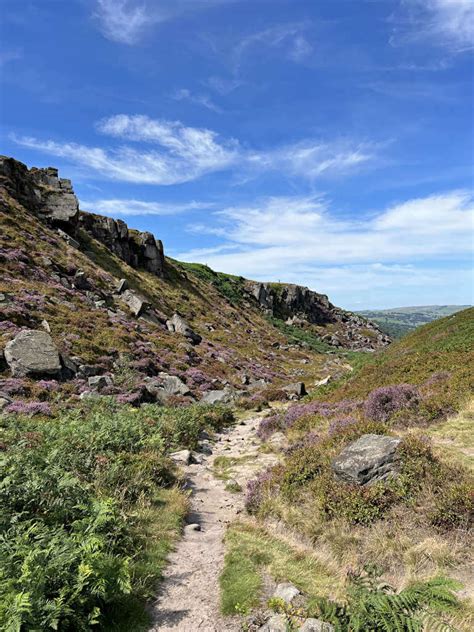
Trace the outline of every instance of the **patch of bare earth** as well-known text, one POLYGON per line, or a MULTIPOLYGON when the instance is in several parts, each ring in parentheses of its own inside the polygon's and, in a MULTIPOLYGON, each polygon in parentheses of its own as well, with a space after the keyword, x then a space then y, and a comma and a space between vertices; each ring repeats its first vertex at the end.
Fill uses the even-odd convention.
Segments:
POLYGON ((260 443, 256 438, 256 429, 263 415, 257 414, 220 434, 214 446, 213 454, 204 458, 203 463, 187 466, 185 472, 191 492, 191 512, 188 518, 188 524, 198 524, 201 530, 197 531, 185 526, 183 537, 170 557, 158 597, 152 608, 153 625, 150 631, 215 632, 237 631, 241 629, 238 617, 222 618, 219 607, 219 575, 223 567, 224 551, 223 539, 226 527, 243 509, 244 495, 226 490, 227 481, 216 478, 212 471, 215 458, 223 456, 238 460, 232 467, 232 479, 245 488, 246 483, 258 471, 277 461, 275 454, 263 454, 259 452, 260 443))

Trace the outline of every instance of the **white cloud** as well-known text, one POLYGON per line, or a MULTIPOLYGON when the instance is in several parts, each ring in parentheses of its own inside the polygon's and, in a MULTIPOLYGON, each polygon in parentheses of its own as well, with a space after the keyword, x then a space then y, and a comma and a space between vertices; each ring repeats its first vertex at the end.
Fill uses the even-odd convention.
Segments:
POLYGON ((198 210, 209 209, 213 207, 213 204, 193 201, 181 204, 173 203, 168 203, 150 202, 132 199, 100 199, 92 201, 81 200, 80 205, 81 209, 108 215, 114 217, 118 215, 129 216, 137 216, 156 215, 160 216, 173 215, 198 210))
POLYGON ((472 254, 472 230, 474 226, 474 206, 472 196, 463 191, 452 191, 394 205, 384 210, 353 219, 335 215, 325 198, 304 196, 266 198, 255 204, 228 208, 216 214, 217 227, 195 226, 194 230, 221 238, 221 242, 211 247, 176 253, 178 259, 206 263, 214 269, 265 281, 274 280, 303 284, 328 294, 335 302, 351 308, 393 306, 402 304, 465 303, 474 300, 469 294, 473 279, 469 258, 472 254))
POLYGON ((18 144, 49 154, 64 158, 89 170, 94 174, 121 181, 150 184, 169 185, 191 181, 209 173, 232 169, 249 178, 267 171, 278 171, 286 176, 303 178, 312 181, 321 176, 342 174, 375 161, 375 152, 372 146, 339 141, 322 143, 310 139, 297 143, 262 151, 257 151, 245 148, 235 139, 223 139, 213 130, 185 126, 181 122, 155 119, 142 115, 115 115, 99 121, 96 127, 98 133, 131 143, 140 143, 139 147, 129 144, 111 148, 88 146, 82 144, 13 136, 12 140, 18 144))
MULTIPOLYGON (((292 275, 304 268, 308 270, 320 265, 369 264, 376 262, 404 262, 433 257, 445 257, 468 256, 472 249, 472 231, 474 219, 474 206, 471 196, 465 192, 456 191, 401 203, 370 216, 357 220, 338 217, 331 213, 327 203, 323 198, 307 197, 280 197, 263 199, 259 204, 243 207, 232 207, 220 212, 217 216, 223 224, 223 232, 227 237, 226 243, 236 246, 234 251, 224 254, 210 255, 207 261, 213 268, 245 275, 255 275, 269 279, 288 277, 290 269, 292 275)), ((181 253, 181 257, 187 260, 195 253, 181 253)), ((201 231, 208 232, 204 226, 201 231)))
POLYGON ((133 0, 97 0, 97 7, 95 15, 98 19, 102 33, 106 38, 117 42, 131 45, 136 43, 147 29, 155 23, 164 19, 166 14, 151 13, 144 3, 138 3, 133 0))
POLYGON ((221 113, 222 112, 221 108, 214 103, 209 95, 202 93, 194 93, 187 89, 183 88, 175 91, 171 96, 174 100, 179 101, 188 101, 204 107, 208 109, 217 113, 221 113))
POLYGON ((474 49, 474 2, 470 0, 402 0, 402 6, 407 12, 408 17, 403 20, 401 29, 395 33, 392 43, 410 41, 430 41, 437 46, 446 48, 454 54, 474 49))
POLYGON ((234 73, 238 72, 244 59, 253 52, 256 48, 263 47, 282 50, 285 56, 289 59, 296 62, 301 62, 311 54, 313 50, 311 45, 303 34, 308 25, 305 23, 287 23, 289 24, 278 25, 253 33, 241 39, 233 51, 233 67, 234 73))

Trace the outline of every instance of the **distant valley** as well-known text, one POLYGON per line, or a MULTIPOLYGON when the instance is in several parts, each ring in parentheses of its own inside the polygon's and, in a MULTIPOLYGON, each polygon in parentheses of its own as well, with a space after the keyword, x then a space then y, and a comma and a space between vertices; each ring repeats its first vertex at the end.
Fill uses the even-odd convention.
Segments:
POLYGON ((383 332, 394 338, 400 338, 420 326, 463 310, 469 308, 471 305, 431 305, 427 306, 412 306, 395 308, 380 310, 366 310, 355 312, 378 324, 383 332))

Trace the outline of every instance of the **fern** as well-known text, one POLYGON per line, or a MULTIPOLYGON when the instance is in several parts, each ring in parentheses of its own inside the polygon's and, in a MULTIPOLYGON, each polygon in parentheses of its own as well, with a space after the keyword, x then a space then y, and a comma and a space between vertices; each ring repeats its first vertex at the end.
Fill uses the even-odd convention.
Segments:
POLYGON ((443 618, 443 614, 455 608, 459 604, 453 591, 459 587, 457 583, 450 579, 439 576, 424 582, 419 581, 397 592, 390 585, 379 582, 380 570, 373 567, 366 567, 362 572, 350 574, 346 603, 338 603, 322 599, 319 604, 320 616, 325 620, 334 624, 339 632, 421 632, 428 629, 432 632, 447 632, 455 630, 443 618))

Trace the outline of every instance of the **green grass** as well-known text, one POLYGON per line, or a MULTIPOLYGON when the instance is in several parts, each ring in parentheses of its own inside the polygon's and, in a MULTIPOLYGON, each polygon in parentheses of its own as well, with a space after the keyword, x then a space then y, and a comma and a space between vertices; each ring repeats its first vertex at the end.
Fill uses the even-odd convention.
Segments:
POLYGON ((224 614, 234 614, 238 612, 247 612, 258 605, 263 596, 263 574, 271 576, 276 582, 290 581, 311 598, 320 595, 329 596, 337 591, 338 579, 331 574, 317 558, 306 551, 298 551, 285 542, 273 536, 263 528, 243 523, 235 523, 228 530, 226 536, 226 553, 223 570, 220 577, 221 597, 221 609, 224 614))
POLYGON ((200 279, 213 285, 219 292, 223 296, 233 305, 240 305, 244 297, 244 292, 245 278, 214 271, 206 265, 194 263, 179 262, 179 266, 186 271, 191 272, 200 279))
POLYGON ((306 329, 287 324, 281 319, 270 317, 269 320, 271 324, 286 336, 290 344, 299 344, 303 343, 307 344, 310 349, 319 353, 326 353, 334 349, 333 347, 321 340, 321 338, 311 331, 306 329))
POLYGON ((236 457, 220 456, 216 457, 213 463, 213 475, 217 478, 221 480, 229 480, 232 476, 232 468, 241 464, 243 464, 255 458, 251 455, 244 455, 240 457, 236 457))

